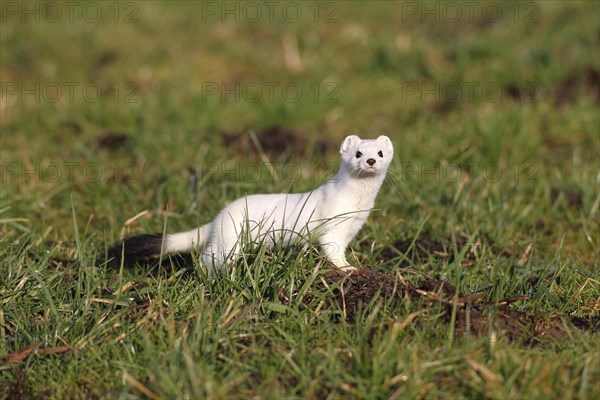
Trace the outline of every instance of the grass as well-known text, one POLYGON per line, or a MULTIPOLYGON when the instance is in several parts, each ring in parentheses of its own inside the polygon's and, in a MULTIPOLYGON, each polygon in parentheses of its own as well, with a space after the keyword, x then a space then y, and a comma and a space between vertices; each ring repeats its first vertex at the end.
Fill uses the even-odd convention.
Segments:
POLYGON ((65 12, 57 23, 13 13, 5 1, 0 29, 2 48, 0 246, 0 398, 36 397, 301 398, 595 398, 600 394, 599 317, 600 285, 598 236, 600 127, 598 112, 599 10, 596 2, 480 3, 473 17, 452 22, 441 8, 430 16, 406 6, 425 7, 424 3, 374 3, 367 9, 354 3, 321 3, 315 24, 315 3, 296 3, 304 12, 297 22, 282 14, 254 23, 240 10, 240 22, 219 17, 200 3, 184 2, 176 7, 163 2, 122 3, 115 23, 115 9, 99 2, 104 16, 94 23, 76 8, 72 23, 65 12), (108 244, 128 234, 184 230, 210 220, 225 203, 245 194, 310 190, 332 174, 343 136, 356 133, 368 138, 387 133, 395 144, 395 159, 370 219, 351 245, 356 263, 385 274, 392 287, 356 286, 359 280, 332 280, 322 257, 312 249, 269 252, 254 245, 228 272, 211 279, 200 269, 187 273, 166 261, 159 271, 151 263, 116 269, 97 268, 96 261, 108 244), (516 337, 499 325, 502 313, 534 318, 516 337), (450 284, 458 292, 441 300, 428 291, 413 292, 429 280, 450 284), (483 6, 501 5, 503 16, 494 22, 481 16, 483 6), (459 297, 483 292, 485 297, 459 306, 459 297), (476 310, 481 310, 486 329, 477 332, 476 310), (497 303, 516 295, 521 297, 505 307, 497 303), (105 94, 96 99, 94 89, 99 86, 105 94), (296 100, 291 89, 302 89, 296 100), (252 97, 257 86, 262 98, 252 97))

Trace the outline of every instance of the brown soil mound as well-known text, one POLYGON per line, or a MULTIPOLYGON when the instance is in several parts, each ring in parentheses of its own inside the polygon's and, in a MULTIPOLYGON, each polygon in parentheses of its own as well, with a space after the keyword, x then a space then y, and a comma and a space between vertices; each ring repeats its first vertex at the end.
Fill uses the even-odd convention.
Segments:
POLYGON ((454 327, 455 337, 487 335, 491 338, 503 336, 512 341, 522 340, 532 344, 566 340, 574 329, 582 329, 600 331, 600 319, 596 318, 585 319, 559 315, 546 319, 534 314, 517 310, 508 306, 513 302, 530 300, 528 296, 519 296, 503 299, 494 303, 484 301, 485 292, 456 296, 456 288, 447 282, 429 279, 417 284, 410 284, 398 276, 368 269, 362 269, 344 277, 334 272, 325 277, 325 281, 328 286, 335 285, 335 300, 343 311, 346 321, 353 321, 361 306, 369 304, 376 297, 387 300, 400 302, 404 300, 422 301, 425 308, 441 307, 443 315, 442 320, 448 326, 451 322, 453 310, 456 306, 454 327))

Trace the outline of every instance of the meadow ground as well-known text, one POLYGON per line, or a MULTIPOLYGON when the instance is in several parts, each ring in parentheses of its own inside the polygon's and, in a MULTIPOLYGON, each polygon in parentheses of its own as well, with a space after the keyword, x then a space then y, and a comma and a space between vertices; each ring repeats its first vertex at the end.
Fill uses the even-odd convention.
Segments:
POLYGON ((600 5, 596 2, 371 2, 367 8, 357 2, 201 2, 45 3, 4 1, 1 12, 0 366, 0 398, 290 398, 596 398, 600 397, 599 138, 600 5), (246 256, 212 281, 201 268, 181 269, 198 261, 169 259, 113 269, 96 266, 110 242, 128 234, 185 230, 211 219, 225 203, 245 194, 310 190, 332 174, 338 161, 337 148, 347 133, 370 137, 386 133, 395 144, 395 160, 368 222, 351 245, 350 260, 363 267, 358 274, 341 278, 333 273, 316 249, 302 248, 270 252, 258 246, 245 246, 246 256))

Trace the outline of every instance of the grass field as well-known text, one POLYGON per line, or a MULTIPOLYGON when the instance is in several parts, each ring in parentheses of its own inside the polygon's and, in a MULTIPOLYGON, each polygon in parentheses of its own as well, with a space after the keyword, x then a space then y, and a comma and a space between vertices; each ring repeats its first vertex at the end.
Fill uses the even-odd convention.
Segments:
POLYGON ((367 8, 358 2, 179 2, 107 2, 47 3, 1 2, 0 381, 0 399, 37 398, 599 398, 600 394, 600 238, 599 234, 600 182, 600 5, 596 2, 371 2, 367 8), (245 256, 212 281, 202 269, 180 269, 178 258, 113 269, 96 265, 110 243, 128 234, 186 230, 210 220, 225 203, 246 194, 310 190, 326 180, 338 163, 338 146, 348 133, 372 138, 385 133, 395 144, 395 159, 368 222, 350 246, 349 260, 363 267, 357 276, 337 277, 316 249, 269 250, 249 244, 245 256))

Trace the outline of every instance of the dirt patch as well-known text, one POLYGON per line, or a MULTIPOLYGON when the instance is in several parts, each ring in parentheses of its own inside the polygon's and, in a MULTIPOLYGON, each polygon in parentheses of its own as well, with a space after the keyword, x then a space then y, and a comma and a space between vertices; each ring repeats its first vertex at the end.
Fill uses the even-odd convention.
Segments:
POLYGON ((574 325, 580 329, 590 331, 594 333, 600 333, 600 317, 574 317, 570 319, 574 325))
POLYGON ((5 394, 7 399, 20 399, 33 398, 33 391, 28 379, 25 369, 22 369, 15 373, 14 379, 9 381, 4 389, 6 391, 5 394))
POLYGON ((311 141, 309 135, 301 129, 289 127, 275 126, 255 130, 256 139, 258 143, 255 142, 247 130, 240 132, 221 132, 222 144, 236 154, 248 154, 255 159, 260 160, 262 151, 268 156, 270 160, 277 160, 281 161, 289 157, 291 153, 305 155, 310 151, 320 153, 328 151, 334 147, 330 141, 326 139, 319 139, 315 142, 311 141))
POLYGON ((563 196, 569 208, 578 210, 582 208, 583 204, 582 196, 581 191, 577 189, 572 187, 568 188, 562 188, 552 187, 550 193, 552 202, 556 202, 558 200, 563 196))
POLYGON ((92 59, 90 67, 90 74, 93 81, 99 81, 102 71, 107 68, 116 63, 119 59, 119 55, 117 52, 110 50, 105 50, 92 59))
POLYGON ((15 374, 13 379, 7 382, 4 388, 4 394, 7 399, 12 399, 16 400, 23 399, 33 399, 42 400, 54 398, 51 390, 47 389, 35 395, 33 385, 29 379, 26 368, 20 368, 15 374))
POLYGON ((361 305, 367 304, 376 296, 388 299, 402 299, 407 290, 406 284, 394 279, 390 279, 391 276, 381 272, 367 269, 362 269, 357 273, 343 277, 335 272, 329 274, 324 278, 328 286, 340 286, 333 290, 337 302, 344 311, 346 319, 352 321, 355 319, 355 314, 361 305))
POLYGON ((266 129, 257 131, 256 136, 264 152, 268 154, 276 157, 281 154, 292 148, 301 150, 305 150, 308 144, 308 137, 306 133, 300 129, 277 126, 273 126, 266 129))
POLYGON ((564 80, 557 84, 554 91, 555 96, 554 103, 556 107, 560 107, 566 105, 575 103, 581 95, 587 94, 593 98, 596 102, 600 102, 600 72, 596 69, 592 67, 586 67, 584 70, 567 76, 564 80))
POLYGON ((553 233, 552 224, 549 224, 549 219, 545 217, 543 217, 534 221, 532 225, 533 231, 546 235, 550 235, 553 233))
MULTIPOLYGON (((457 254, 459 254, 468 246, 464 254, 463 261, 463 266, 467 267, 474 264, 476 249, 484 247, 491 247, 494 253, 507 258, 513 257, 516 252, 512 249, 504 249, 499 247, 492 239, 485 235, 481 235, 475 238, 469 246, 469 237, 463 234, 455 235, 454 240, 451 234, 447 233, 443 233, 437 238, 425 232, 415 239, 406 239, 398 240, 388 247, 383 248, 378 256, 382 259, 388 260, 399 257, 400 253, 405 255, 399 265, 403 267, 409 266, 412 262, 417 264, 426 261, 430 258, 450 262, 454 261, 457 254)), ((369 252, 371 248, 372 242, 367 240, 361 243, 361 249, 365 252, 369 252)))
MULTIPOLYGON (((75 259, 64 256, 53 256, 46 259, 43 254, 38 251, 29 250, 25 253, 29 259, 36 263, 46 263, 48 271, 55 272, 67 272, 70 277, 73 271, 77 271, 77 262, 75 259)), ((44 247, 49 249, 52 248, 60 248, 59 252, 63 254, 64 247, 62 243, 51 241, 46 242, 44 247)))
MULTIPOLYGON (((430 255, 441 258, 445 258, 452 262, 454 258, 453 244, 450 235, 446 234, 442 235, 442 240, 437 240, 427 234, 419 236, 415 241, 413 246, 413 239, 408 239, 396 241, 394 245, 395 248, 403 253, 407 253, 412 252, 412 255, 418 259, 426 258, 430 255)), ((468 236, 460 235, 455 237, 455 244, 457 252, 461 252, 468 242, 468 236)), ((466 255, 469 256, 473 253, 470 249, 466 255)))
POLYGON ((575 328, 570 328, 558 317, 554 317, 549 320, 543 320, 537 315, 523 312, 503 306, 494 307, 491 305, 474 305, 467 310, 463 307, 457 311, 455 330, 455 337, 468 335, 479 336, 499 337, 503 336, 512 341, 522 340, 530 344, 542 344, 569 339, 569 330, 575 328))
POLYGON ((517 103, 533 103, 538 101, 537 95, 538 89, 536 85, 530 84, 524 85, 520 85, 515 83, 511 83, 504 87, 504 91, 517 103))
POLYGON ((96 137, 96 141, 99 148, 109 150, 114 150, 121 147, 125 144, 130 140, 130 136, 124 133, 108 131, 104 131, 99 133, 96 137))
POLYGON ((73 267, 73 265, 75 261, 71 259, 59 257, 51 257, 48 261, 48 269, 51 271, 63 271, 73 267))
POLYGON ((453 310, 456 306, 454 327, 455 337, 467 336, 503 336, 512 341, 522 340, 531 344, 540 344, 569 339, 569 331, 574 329, 597 330, 600 324, 597 319, 570 318, 565 315, 558 315, 549 319, 545 319, 535 314, 517 310, 508 306, 512 303, 529 300, 529 296, 517 296, 494 302, 485 302, 485 293, 481 292, 468 295, 456 294, 456 288, 447 282, 429 279, 417 284, 412 284, 397 276, 368 269, 362 269, 350 275, 342 276, 336 273, 331 273, 324 278, 328 286, 334 286, 335 301, 343 311, 345 320, 353 322, 361 306, 371 303, 375 297, 398 303, 406 300, 423 302, 424 310, 436 308, 436 314, 442 311, 441 321, 450 327, 453 310), (572 326, 567 322, 572 320, 572 326))
MULTIPOLYGON (((444 115, 449 113, 457 108, 462 102, 455 100, 450 100, 446 99, 446 96, 441 96, 441 100, 433 102, 427 104, 427 108, 432 112, 439 115, 444 115)), ((451 93, 450 96, 454 96, 451 93)))

